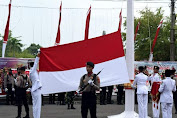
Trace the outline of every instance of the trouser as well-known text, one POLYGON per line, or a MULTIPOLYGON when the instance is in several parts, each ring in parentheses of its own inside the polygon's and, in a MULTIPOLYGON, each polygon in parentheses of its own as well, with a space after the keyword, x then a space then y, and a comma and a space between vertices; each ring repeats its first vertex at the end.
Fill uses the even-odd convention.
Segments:
POLYGON ((106 96, 106 87, 101 87, 102 91, 100 93, 100 104, 105 104, 106 96))
POLYGON ((32 94, 33 110, 33 117, 36 118, 40 118, 41 112, 41 89, 38 89, 30 94, 32 94))
POLYGON ((9 104, 9 98, 10 98, 11 104, 13 104, 14 96, 14 92, 12 90, 12 84, 7 84, 7 89, 8 89, 6 97, 6 103, 9 104), (10 97, 9 97, 9 96, 10 96, 10 97))
POLYGON ((26 93, 26 89, 22 88, 17 88, 16 91, 16 101, 18 108, 18 116, 21 117, 22 106, 22 102, 24 104, 26 113, 26 116, 29 116, 29 107, 27 101, 26 93))
POLYGON ((177 112, 177 92, 176 90, 173 94, 174 102, 175 109, 177 112))
POLYGON ((61 93, 59 93, 58 96, 58 101, 60 101, 60 104, 65 105, 65 92, 61 93))
POLYGON ((111 100, 112 96, 113 86, 108 86, 107 101, 108 102, 106 103, 111 104, 111 100))
POLYGON ((159 118, 160 112, 160 102, 156 103, 157 102, 152 101, 152 108, 153 114, 153 118, 159 118))
POLYGON ((123 90, 125 88, 123 86, 119 86, 118 84, 117 89, 118 89, 117 98, 117 103, 120 104, 122 103, 123 90))
POLYGON ((55 94, 49 94, 49 104, 54 104, 55 102, 55 94))
POLYGON ((172 118, 172 108, 173 104, 171 103, 161 103, 162 111, 162 117, 165 118, 172 118))
POLYGON ((137 94, 138 104, 139 118, 147 118, 147 113, 148 115, 147 110, 148 98, 148 94, 137 94))
POLYGON ((82 101, 81 110, 82 118, 87 118, 88 110, 89 109, 90 110, 90 114, 91 118, 97 118, 96 115, 96 97, 95 92, 83 92, 82 97, 82 101))

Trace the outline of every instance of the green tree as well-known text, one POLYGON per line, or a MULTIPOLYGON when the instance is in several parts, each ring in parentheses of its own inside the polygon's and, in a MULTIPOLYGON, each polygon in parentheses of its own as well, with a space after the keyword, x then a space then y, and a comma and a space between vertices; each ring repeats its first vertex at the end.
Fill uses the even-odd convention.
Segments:
MULTIPOLYGON (((139 21, 141 23, 139 28, 135 42, 135 60, 139 61, 140 60, 148 60, 150 52, 150 51, 154 38, 155 37, 157 28, 162 18, 164 19, 163 24, 160 29, 156 44, 154 48, 154 54, 153 52, 154 57, 153 61, 169 61, 170 59, 170 18, 168 17, 164 17, 163 13, 165 12, 160 8, 156 9, 156 12, 154 12, 147 8, 143 9, 145 10, 139 11, 140 15, 140 17, 139 18, 135 18, 134 23, 135 24, 134 28, 136 29, 136 27, 139 21)), ((123 39, 125 40, 126 36, 125 32, 123 35, 123 39)), ((125 21, 124 26, 126 26, 126 22, 125 21)))
POLYGON ((37 54, 37 50, 41 48, 41 47, 38 43, 37 45, 33 43, 26 49, 30 54, 35 56, 37 54))

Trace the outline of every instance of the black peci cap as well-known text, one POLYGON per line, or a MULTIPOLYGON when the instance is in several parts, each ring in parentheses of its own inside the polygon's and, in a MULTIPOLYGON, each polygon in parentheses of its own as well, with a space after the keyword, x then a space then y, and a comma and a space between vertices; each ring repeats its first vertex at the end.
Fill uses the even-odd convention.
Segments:
POLYGON ((22 66, 19 70, 25 71, 26 67, 24 66, 22 66))
POLYGON ((87 62, 86 66, 87 65, 88 65, 94 68, 94 63, 92 62, 87 62))

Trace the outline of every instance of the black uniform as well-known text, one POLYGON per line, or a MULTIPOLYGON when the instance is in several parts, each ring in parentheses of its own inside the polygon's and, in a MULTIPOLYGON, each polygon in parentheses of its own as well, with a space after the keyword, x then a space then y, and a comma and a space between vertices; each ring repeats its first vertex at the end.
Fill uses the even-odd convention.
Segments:
POLYGON ((113 86, 108 86, 107 101, 107 104, 112 104, 112 100, 111 102, 112 99, 112 96, 113 86))
POLYGON ((21 118, 22 104, 24 104, 26 113, 26 116, 23 118, 29 118, 29 108, 26 95, 26 91, 29 86, 31 86, 31 83, 27 75, 23 74, 21 74, 21 75, 17 77, 17 81, 16 86, 17 86, 16 91, 16 103, 18 107, 18 116, 15 118, 21 118))
POLYGON ((88 110, 89 108, 90 112, 91 118, 96 118, 96 92, 94 91, 99 90, 100 84, 100 82, 99 77, 92 73, 91 75, 85 74, 85 75, 81 77, 80 81, 80 85, 79 88, 83 91, 82 96, 82 101, 81 110, 82 118, 87 118, 88 110), (90 80, 94 80, 93 81, 94 84, 92 85, 88 84, 89 79, 90 80))
POLYGON ((124 86, 122 85, 118 85, 117 87, 118 91, 117 96, 117 104, 124 104, 122 102, 123 92, 124 86))
POLYGON ((102 91, 100 91, 100 105, 106 105, 106 87, 101 87, 102 91))

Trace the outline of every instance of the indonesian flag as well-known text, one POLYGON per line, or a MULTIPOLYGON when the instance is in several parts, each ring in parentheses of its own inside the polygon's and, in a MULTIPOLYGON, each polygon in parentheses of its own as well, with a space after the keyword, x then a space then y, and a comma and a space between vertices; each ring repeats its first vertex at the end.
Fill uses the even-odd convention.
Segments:
POLYGON ((5 30, 4 35, 4 37, 2 49, 2 56, 4 59, 5 51, 8 39, 9 29, 10 18, 11 8, 11 0, 10 0, 9 7, 9 12, 7 21, 5 30))
POLYGON ((89 35, 89 26, 90 22, 91 10, 91 5, 87 13, 86 23, 85 32, 85 36, 84 40, 87 40, 89 35))
POLYGON ((56 39, 55 44, 55 45, 59 45, 60 41, 60 30, 61 18, 61 13, 62 7, 62 3, 61 1, 60 9, 59 14, 60 12, 59 19, 58 30, 56 39))
POLYGON ((93 72, 97 74, 101 69, 103 71, 99 74, 101 87, 106 86, 121 84, 125 83, 129 83, 129 79, 126 64, 125 58, 122 41, 121 35, 120 31, 118 31, 113 33, 98 37, 87 40, 66 44, 58 46, 55 46, 47 48, 41 48, 40 60, 39 65, 39 76, 41 79, 43 87, 42 88, 42 94, 58 93, 61 92, 73 91, 77 90, 80 83, 80 79, 83 75, 87 73, 86 68, 86 62, 90 61, 94 63, 95 65, 93 72))
POLYGON ((137 25, 134 37, 134 40, 136 40, 137 33, 139 29, 140 24, 140 20, 137 25))
POLYGON ((153 57, 153 50, 155 46, 157 39, 160 28, 162 26, 163 20, 163 18, 160 22, 158 27, 156 33, 153 43, 150 54, 149 61, 152 61, 153 57))
POLYGON ((119 15, 119 24, 118 31, 119 29, 121 33, 121 31, 122 19, 122 8, 119 15))

